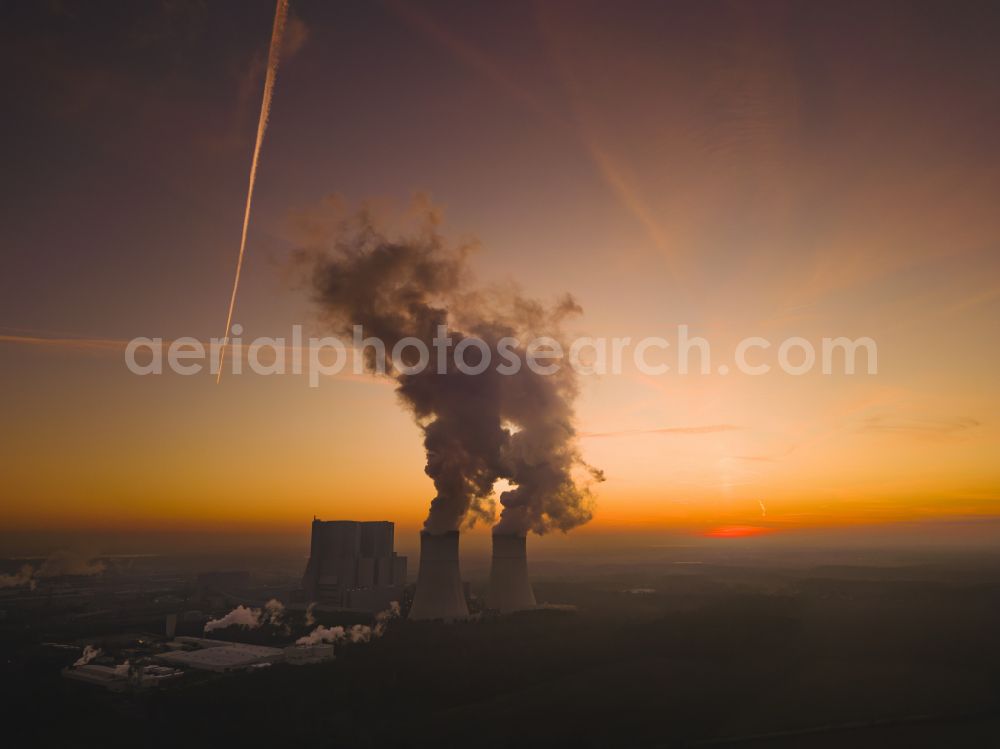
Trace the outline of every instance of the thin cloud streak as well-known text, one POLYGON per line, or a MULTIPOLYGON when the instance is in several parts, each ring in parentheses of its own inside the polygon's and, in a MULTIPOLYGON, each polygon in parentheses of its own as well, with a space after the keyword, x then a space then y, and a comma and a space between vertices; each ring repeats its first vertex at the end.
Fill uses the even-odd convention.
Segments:
POLYGON ((875 416, 865 419, 856 431, 863 433, 911 434, 916 436, 935 437, 949 436, 973 430, 982 426, 982 422, 973 418, 965 417, 953 418, 900 418, 896 419, 882 416, 875 416))
POLYGON ((647 435, 701 435, 741 430, 743 427, 727 424, 680 427, 671 427, 652 429, 637 429, 602 432, 583 432, 580 436, 584 438, 608 438, 647 435))
POLYGON ((6 343, 18 345, 36 346, 50 348, 61 348, 84 352, 115 352, 126 348, 128 341, 116 339, 82 338, 56 338, 33 336, 24 336, 0 334, 0 343, 6 343))

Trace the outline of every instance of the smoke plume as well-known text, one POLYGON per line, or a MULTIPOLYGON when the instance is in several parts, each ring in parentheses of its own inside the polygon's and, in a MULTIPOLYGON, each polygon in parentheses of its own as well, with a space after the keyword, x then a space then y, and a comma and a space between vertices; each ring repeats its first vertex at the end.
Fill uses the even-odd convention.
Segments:
MULTIPOLYGON (((527 342, 540 337, 552 338, 567 349, 561 323, 582 310, 568 294, 551 307, 526 297, 515 286, 476 288, 467 265, 472 245, 449 246, 439 232, 440 217, 430 208, 423 209, 422 224, 411 236, 388 238, 366 210, 325 232, 320 221, 309 224, 312 244, 299 255, 310 264, 315 301, 324 320, 340 335, 351 338, 354 324, 362 326, 365 337, 380 338, 386 351, 385 373, 395 379, 397 395, 422 429, 427 460, 425 469, 436 490, 424 528, 433 534, 456 530, 479 519, 491 521, 496 517, 492 497, 495 481, 505 479, 514 486, 499 497, 502 510, 497 530, 510 533, 567 531, 591 519, 590 481, 603 479, 582 461, 577 445, 573 405, 578 389, 575 370, 563 364, 555 374, 540 374, 525 365, 513 374, 498 373, 500 339, 517 339, 505 348, 525 363, 527 342), (451 347, 441 370, 433 343, 442 325, 454 346, 467 337, 480 339, 491 351, 491 364, 479 374, 465 374, 457 368, 451 347), (418 359, 413 347, 403 349, 400 362, 390 361, 394 345, 406 338, 417 338, 430 350, 433 362, 418 373, 406 373, 418 359)), ((468 368, 476 368, 484 355, 473 345, 463 355, 468 368)), ((364 348, 366 367, 374 372, 380 369, 374 346, 364 348)))
POLYGON ((225 629, 231 626, 237 626, 249 629, 255 629, 267 624, 277 626, 281 625, 285 609, 284 605, 276 599, 270 599, 262 609, 247 607, 241 604, 219 619, 214 619, 207 622, 204 627, 205 633, 219 629, 225 629))
POLYGON ((15 574, 4 574, 0 575, 0 588, 5 588, 27 586, 33 590, 37 583, 34 579, 34 570, 30 564, 24 564, 15 574))
POLYGON ((368 642, 371 638, 372 629, 366 625, 357 624, 345 629, 343 626, 326 627, 321 625, 315 628, 311 633, 298 639, 295 644, 305 646, 326 643, 336 643, 347 640, 351 642, 368 642))
POLYGON ((400 606, 398 602, 392 601, 389 608, 376 614, 374 627, 359 624, 346 628, 342 626, 327 627, 320 625, 307 635, 299 638, 295 644, 305 646, 326 643, 337 643, 343 641, 349 641, 355 643, 368 642, 383 635, 390 621, 400 615, 400 606))
POLYGON ((80 658, 73 663, 74 668, 86 665, 102 654, 102 650, 91 645, 86 645, 80 658))
POLYGON ((90 559, 78 553, 68 550, 60 550, 51 554, 42 564, 35 574, 38 578, 56 577, 64 575, 87 576, 92 576, 100 574, 105 571, 107 566, 103 561, 90 559))
POLYGON ((295 644, 305 646, 327 643, 334 643, 339 641, 345 637, 345 631, 343 626, 327 627, 320 625, 307 635, 297 639, 295 644))
POLYGON ((260 618, 260 624, 268 623, 276 626, 281 624, 285 611, 285 606, 279 600, 271 598, 265 605, 260 618))
POLYGON ((106 564, 99 560, 93 560, 89 558, 68 550, 60 550, 52 553, 36 570, 29 564, 25 564, 14 574, 0 574, 0 588, 28 586, 30 590, 36 589, 38 579, 63 576, 92 576, 100 574, 106 570, 106 564))
POLYGON ((373 632, 375 637, 380 637, 384 632, 390 621, 399 617, 401 612, 400 605, 397 601, 391 601, 388 609, 379 612, 375 617, 376 621, 373 632))

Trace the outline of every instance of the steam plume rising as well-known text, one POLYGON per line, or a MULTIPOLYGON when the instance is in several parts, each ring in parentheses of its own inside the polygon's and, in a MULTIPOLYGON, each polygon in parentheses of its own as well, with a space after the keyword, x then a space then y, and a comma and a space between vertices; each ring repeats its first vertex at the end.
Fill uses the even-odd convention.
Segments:
POLYGON ((268 120, 279 60, 283 35, 288 9, 288 0, 277 0, 261 107, 249 178, 249 183, 240 245, 233 287, 227 315, 227 319, 217 375, 217 383, 221 380, 221 376, 238 289, 245 250, 253 195, 260 152, 268 120))
POLYGON ((73 667, 77 667, 86 665, 102 654, 102 650, 89 645, 86 645, 80 658, 73 663, 73 667))
POLYGON ((26 586, 34 589, 36 583, 34 579, 34 569, 30 564, 24 564, 15 574, 0 574, 0 588, 17 587, 26 586))
POLYGON ((233 626, 237 626, 248 629, 255 629, 267 624, 280 626, 284 615, 285 606, 276 599, 271 599, 265 604, 264 609, 250 608, 240 604, 221 618, 208 621, 204 627, 204 633, 233 626))
POLYGON ((59 550, 52 553, 43 563, 34 575, 39 578, 54 577, 65 575, 88 576, 98 575, 105 571, 107 565, 102 561, 88 558, 76 552, 69 550, 59 550))
MULTIPOLYGON (((442 325, 454 345, 466 337, 478 338, 490 348, 492 362, 481 374, 465 374, 458 369, 450 350, 441 371, 436 360, 416 374, 402 371, 417 361, 413 347, 401 350, 402 362, 386 361, 386 372, 395 380, 400 401, 412 412, 423 433, 427 460, 425 470, 437 490, 424 528, 433 535, 453 531, 479 518, 493 520, 495 511, 491 498, 495 482, 502 478, 516 486, 499 497, 503 508, 498 529, 510 533, 567 531, 591 518, 589 483, 576 480, 581 468, 599 481, 601 475, 584 464, 577 449, 572 403, 578 392, 574 369, 562 365, 556 374, 541 375, 524 365, 514 374, 498 373, 498 345, 502 338, 518 339, 508 348, 525 363, 527 341, 544 335, 562 342, 561 322, 581 310, 569 295, 550 308, 524 296, 514 287, 476 289, 466 265, 471 246, 449 247, 439 233, 439 216, 426 208, 422 226, 413 236, 388 239, 366 211, 345 221, 325 237, 330 241, 303 254, 314 261, 312 280, 321 314, 341 335, 352 336, 354 324, 362 326, 365 336, 380 339, 389 353, 403 338, 419 338, 435 358, 434 340, 442 325)), ((483 355, 474 346, 465 350, 466 365, 474 368, 483 355)), ((374 347, 365 348, 365 365, 373 372, 378 364, 374 347)))
POLYGON ((347 639, 354 643, 367 642, 382 636, 390 621, 400 616, 400 604, 396 601, 391 601, 389 608, 376 614, 374 626, 359 624, 346 628, 342 626, 326 627, 321 625, 312 630, 309 634, 299 638, 295 644, 305 646, 326 643, 337 643, 347 639))
POLYGON ((54 552, 36 569, 29 564, 25 564, 14 574, 0 574, 0 588, 27 586, 31 590, 35 589, 39 579, 68 575, 81 576, 92 576, 101 574, 106 568, 106 564, 99 560, 91 560, 76 553, 68 550, 59 550, 54 552))
POLYGON ((221 618, 208 621, 203 628, 205 633, 219 629, 224 629, 230 626, 239 626, 245 628, 253 629, 259 626, 260 611, 240 605, 221 618))

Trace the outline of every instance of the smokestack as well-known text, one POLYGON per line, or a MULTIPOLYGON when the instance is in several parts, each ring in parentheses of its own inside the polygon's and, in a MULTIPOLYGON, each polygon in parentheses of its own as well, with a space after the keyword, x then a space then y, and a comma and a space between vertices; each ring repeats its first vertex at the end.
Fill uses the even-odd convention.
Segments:
POLYGON ((536 605, 535 597, 528 578, 526 554, 526 536, 514 533, 493 533, 493 549, 489 597, 489 607, 504 613, 533 609, 536 605))
POLYGON ((409 618, 416 620, 438 620, 453 621, 469 618, 460 575, 458 552, 459 534, 457 530, 438 534, 421 531, 421 555, 416 590, 409 618))

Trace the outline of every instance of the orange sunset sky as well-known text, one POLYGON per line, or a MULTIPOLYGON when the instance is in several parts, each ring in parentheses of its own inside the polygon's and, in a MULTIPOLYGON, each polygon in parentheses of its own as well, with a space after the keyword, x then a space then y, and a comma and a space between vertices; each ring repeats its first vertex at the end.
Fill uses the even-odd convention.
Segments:
MULTIPOLYGON (((621 13, 608 3, 293 3, 258 180, 236 320, 250 337, 325 332, 287 264, 309 225, 338 201, 398 217, 418 192, 444 211, 448 236, 481 242, 471 264, 481 284, 516 281, 529 295, 550 301, 570 291, 585 311, 570 326, 579 335, 675 338, 678 324, 708 339, 720 364, 743 337, 872 337, 878 345, 878 374, 837 375, 625 373, 583 378, 577 409, 582 456, 605 471, 592 522, 572 534, 663 531, 697 538, 959 521, 963 528, 990 528, 1000 516, 1000 252, 999 47, 975 11, 946 17, 943 5, 745 3, 631 4, 621 13)), ((384 380, 334 376, 312 390, 303 376, 135 376, 125 368, 122 343, 136 336, 220 336, 236 257, 273 7, 272 2, 187 8, 94 8, 90 18, 38 7, 18 8, 1 45, 8 65, 31 61, 10 87, 2 141, 6 178, 0 285, 0 469, 4 533, 159 530, 304 534, 310 518, 391 519, 406 533, 417 531, 432 496, 419 430, 384 380)))

